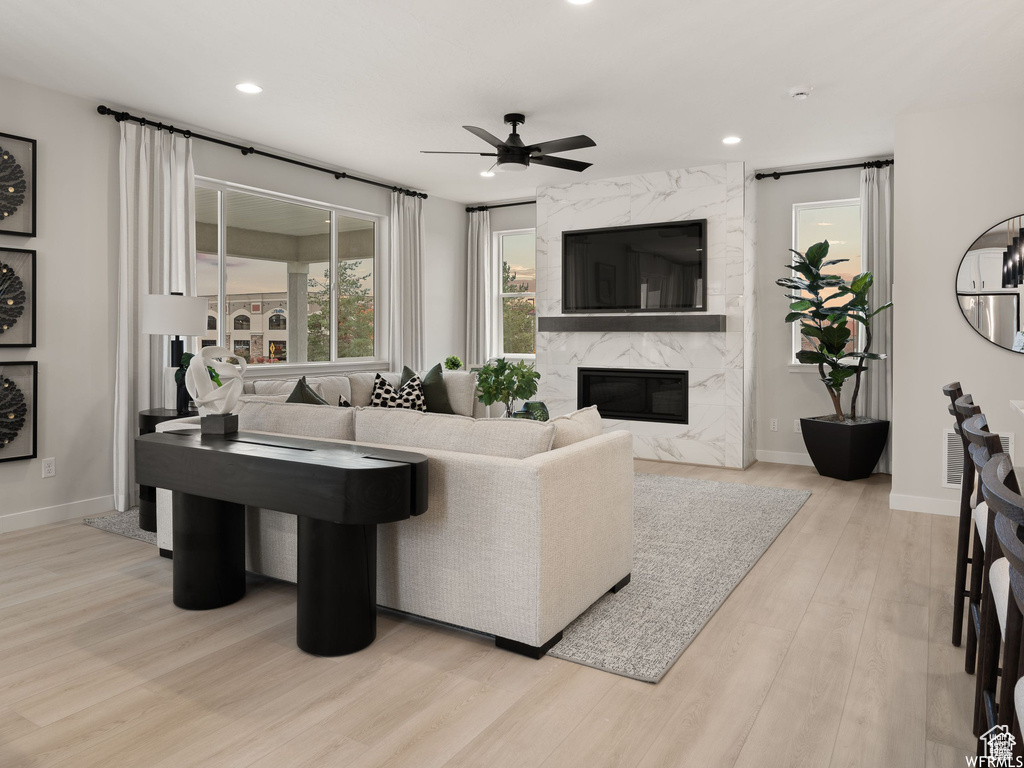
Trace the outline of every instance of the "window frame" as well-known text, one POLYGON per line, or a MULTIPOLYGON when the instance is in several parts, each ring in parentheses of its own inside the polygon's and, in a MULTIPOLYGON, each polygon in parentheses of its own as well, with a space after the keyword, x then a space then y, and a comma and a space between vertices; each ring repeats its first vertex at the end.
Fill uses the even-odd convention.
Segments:
MULTIPOLYGON (((851 206, 856 206, 862 218, 861 201, 859 197, 799 203, 792 204, 791 233, 791 248, 798 251, 798 215, 802 211, 851 206)), ((800 363, 796 358, 796 354, 801 348, 801 335, 799 331, 799 323, 795 322, 791 324, 791 352, 790 367, 791 371, 804 372, 817 372, 817 365, 800 363)), ((864 338, 863 334, 858 334, 858 349, 862 349, 864 338)), ((863 272, 863 244, 862 242, 861 255, 862 262, 860 271, 863 272)), ((791 300, 786 299, 787 307, 791 300)))
MULTIPOLYGON (((508 360, 519 361, 517 360, 536 361, 536 353, 531 354, 523 353, 505 353, 504 348, 504 329, 503 324, 504 314, 503 310, 505 297, 524 297, 533 298, 536 318, 537 298, 535 277, 535 291, 523 293, 504 293, 501 289, 501 281, 503 273, 502 236, 532 233, 536 239, 536 228, 522 228, 492 231, 491 249, 493 266, 496 284, 492 289, 495 297, 493 313, 493 320, 495 331, 492 337, 499 348, 490 352, 492 357, 502 357, 508 360)), ((535 331, 535 349, 536 347, 536 329, 535 331)))
MULTIPOLYGON (((218 310, 217 346, 225 346, 227 319, 226 313, 227 245, 227 225, 225 219, 225 193, 230 191, 262 197, 281 202, 317 208, 329 213, 330 272, 331 276, 330 295, 331 308, 330 337, 331 360, 323 361, 252 364, 247 366, 247 377, 269 376, 285 378, 306 374, 318 375, 355 370, 390 370, 390 298, 386 289, 389 284, 391 268, 391 252, 388 239, 389 219, 387 215, 255 187, 196 175, 195 187, 217 192, 218 260, 218 310), (373 357, 337 358, 338 332, 336 312, 338 295, 338 216, 364 220, 374 223, 374 263, 373 286, 374 314, 374 353, 373 357)), ((201 342, 198 338, 194 344, 198 348, 201 342)))

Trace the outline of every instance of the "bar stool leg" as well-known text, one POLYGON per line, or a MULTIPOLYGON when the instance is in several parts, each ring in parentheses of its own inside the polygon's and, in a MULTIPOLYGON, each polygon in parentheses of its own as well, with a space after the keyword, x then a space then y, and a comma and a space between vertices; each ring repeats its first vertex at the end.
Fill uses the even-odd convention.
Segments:
POLYGON ((980 609, 985 560, 985 553, 981 542, 979 530, 975 529, 972 548, 973 554, 971 568, 970 599, 968 605, 968 617, 967 640, 965 652, 965 670, 969 675, 975 672, 978 653, 978 629, 980 625, 980 609))
POLYGON ((998 724, 1006 725, 1012 728, 1015 720, 1015 705, 1014 701, 1015 685, 1019 676, 1020 654, 1020 642, 1022 627, 1022 616, 1019 608, 1011 594, 1007 610, 1005 633, 1006 640, 1003 646, 1003 658, 999 697, 998 724))
POLYGON ((968 514, 962 514, 959 523, 957 553, 956 568, 954 580, 952 642, 954 646, 959 647, 962 641, 963 635, 964 607, 966 598, 968 551, 971 541, 971 516, 968 510, 968 514))

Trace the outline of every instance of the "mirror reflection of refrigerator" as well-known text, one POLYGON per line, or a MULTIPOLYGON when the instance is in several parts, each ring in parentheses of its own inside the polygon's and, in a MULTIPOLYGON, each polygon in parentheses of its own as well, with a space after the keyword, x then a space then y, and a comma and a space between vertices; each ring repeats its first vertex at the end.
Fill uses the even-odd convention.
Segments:
POLYGON ((1020 330, 1019 293, 958 294, 958 297, 962 311, 971 324, 984 336, 1000 346, 1008 349, 1012 348, 1015 335, 1020 330))

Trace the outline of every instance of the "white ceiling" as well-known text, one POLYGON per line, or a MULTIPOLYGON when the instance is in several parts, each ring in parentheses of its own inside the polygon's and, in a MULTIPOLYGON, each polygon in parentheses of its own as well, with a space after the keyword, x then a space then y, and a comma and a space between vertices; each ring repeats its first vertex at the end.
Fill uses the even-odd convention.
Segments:
POLYGON ((172 4, 119 0, 38 0, 4 5, 4 75, 297 154, 462 202, 490 202, 533 195, 536 187, 737 159, 756 169, 892 153, 896 114, 999 98, 1018 101, 1024 93, 1024 5, 1017 0, 598 0, 581 7, 562 0, 387 0, 307 0, 289 3, 268 0, 180 0, 172 4), (599 146, 565 155, 595 164, 583 174, 534 167, 525 173, 479 177, 489 158, 418 154, 421 149, 487 151, 487 146, 459 126, 477 125, 504 139, 503 114, 515 110, 528 115, 522 134, 529 143, 587 133, 599 146), (814 86, 810 100, 794 102, 786 92, 798 83, 814 86), (266 88, 260 96, 244 96, 232 86, 250 80, 266 88), (731 133, 745 139, 733 148, 720 144, 731 133))

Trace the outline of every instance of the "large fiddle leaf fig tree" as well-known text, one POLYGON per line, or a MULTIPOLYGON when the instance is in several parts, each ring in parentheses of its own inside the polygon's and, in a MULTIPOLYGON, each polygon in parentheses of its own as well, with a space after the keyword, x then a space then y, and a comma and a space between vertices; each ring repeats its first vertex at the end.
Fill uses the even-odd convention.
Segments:
POLYGON ((841 275, 828 274, 826 269, 849 259, 827 260, 829 245, 827 240, 810 246, 804 255, 793 249, 793 262, 789 267, 796 275, 776 280, 776 284, 791 292, 786 294, 792 301, 786 319, 787 323, 799 322, 801 335, 810 342, 811 349, 802 349, 795 355, 799 363, 817 365, 821 380, 827 389, 838 421, 857 420, 856 404, 860 389, 861 379, 869 360, 883 360, 887 355, 872 352, 871 322, 873 317, 893 306, 891 301, 871 311, 868 300, 868 292, 874 282, 871 272, 863 272, 847 282, 841 275), (853 324, 860 324, 865 341, 860 350, 847 348, 852 337, 853 324), (841 398, 843 387, 852 377, 854 384, 848 415, 844 414, 841 398))

